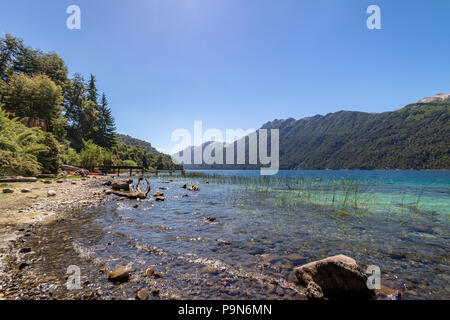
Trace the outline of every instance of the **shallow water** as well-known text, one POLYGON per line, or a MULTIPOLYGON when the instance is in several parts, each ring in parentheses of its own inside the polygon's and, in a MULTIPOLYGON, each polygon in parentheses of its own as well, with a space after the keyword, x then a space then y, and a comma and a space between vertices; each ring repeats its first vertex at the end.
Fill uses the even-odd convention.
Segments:
POLYGON ((85 231, 73 236, 78 251, 104 262, 112 268, 132 262, 134 268, 142 270, 150 266, 165 273, 160 284, 163 290, 174 292, 181 298, 213 298, 298 299, 304 298, 292 283, 294 267, 335 254, 346 254, 364 265, 376 265, 381 268, 383 285, 402 291, 407 299, 450 299, 449 233, 450 229, 450 171, 283 171, 275 178, 261 178, 258 171, 207 171, 208 176, 196 175, 189 178, 175 177, 176 183, 162 183, 162 177, 151 179, 152 193, 162 186, 166 202, 117 200, 109 202, 106 206, 88 211, 93 227, 86 226, 86 230, 98 230, 94 233, 85 231), (340 210, 343 199, 342 178, 352 182, 350 186, 358 186, 344 215, 340 210), (200 192, 190 192, 180 187, 185 183, 200 184, 200 192), (314 190, 307 197, 303 196, 308 189, 314 190), (214 222, 205 221, 207 217, 216 218, 214 222), (333 193, 336 199, 332 202, 333 193))

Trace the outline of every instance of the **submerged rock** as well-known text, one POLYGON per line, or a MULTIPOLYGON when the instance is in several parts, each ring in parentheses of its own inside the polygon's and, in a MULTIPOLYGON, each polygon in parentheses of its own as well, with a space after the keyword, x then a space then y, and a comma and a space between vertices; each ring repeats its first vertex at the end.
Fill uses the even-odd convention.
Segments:
POLYGON ((156 194, 155 192, 153 196, 156 197, 160 196, 164 196, 164 193, 160 191, 157 191, 156 194))
POLYGON ((108 278, 111 282, 119 283, 126 282, 129 280, 132 269, 130 266, 123 266, 117 268, 111 272, 109 273, 108 278))
POLYGON ((165 198, 162 196, 156 196, 155 199, 157 201, 165 201, 165 198))
POLYGON ((310 263, 294 269, 298 284, 306 288, 308 299, 371 299, 374 295, 374 291, 369 289, 366 283, 367 277, 358 266, 355 260, 344 255, 338 255, 310 263))

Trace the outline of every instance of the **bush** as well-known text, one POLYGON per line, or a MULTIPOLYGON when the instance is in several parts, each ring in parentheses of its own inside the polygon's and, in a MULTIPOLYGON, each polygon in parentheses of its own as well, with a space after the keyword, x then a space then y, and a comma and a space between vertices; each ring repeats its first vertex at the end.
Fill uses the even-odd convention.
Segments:
POLYGON ((51 133, 45 133, 41 143, 49 149, 45 151, 38 154, 37 158, 42 167, 42 173, 51 174, 57 174, 61 163, 60 147, 58 142, 55 138, 51 133))
POLYGON ((39 174, 42 166, 38 160, 39 153, 49 152, 49 147, 43 144, 44 132, 39 128, 28 128, 16 119, 12 120, 7 119, 0 105, 0 175, 18 175, 33 176, 39 174))
POLYGON ((137 167, 138 165, 135 161, 131 160, 124 160, 123 162, 122 160, 122 165, 125 166, 130 166, 130 167, 132 166, 137 167))
POLYGON ((80 152, 80 165, 84 168, 90 171, 94 170, 95 167, 99 167, 103 165, 103 149, 90 140, 86 141, 83 140, 83 148, 80 152))

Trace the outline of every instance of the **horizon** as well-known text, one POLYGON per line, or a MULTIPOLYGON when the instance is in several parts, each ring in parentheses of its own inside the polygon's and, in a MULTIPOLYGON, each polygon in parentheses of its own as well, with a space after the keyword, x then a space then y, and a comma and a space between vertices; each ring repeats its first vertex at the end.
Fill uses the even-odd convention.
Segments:
POLYGON ((440 92, 449 92, 448 86, 450 63, 445 55, 450 46, 447 40, 450 21, 444 15, 450 7, 448 2, 421 3, 377 1, 287 1, 282 4, 256 1, 139 1, 132 6, 116 1, 106 3, 75 1, 82 11, 81 30, 66 29, 67 9, 74 1, 45 1, 37 3, 20 0, 6 3, 0 13, 0 33, 9 33, 23 39, 26 45, 46 51, 54 51, 66 61, 70 75, 79 71, 86 79, 91 72, 96 76, 99 89, 108 96, 119 133, 150 142, 157 149, 168 154, 176 143, 170 140, 171 132, 179 128, 191 128, 194 121, 202 120, 206 128, 217 128, 223 131, 227 128, 259 128, 265 123, 278 119, 298 119, 346 110, 376 113, 392 111, 440 92), (373 3, 381 7, 382 30, 370 30, 366 28, 367 7, 373 3), (11 12, 22 12, 19 18, 11 12))

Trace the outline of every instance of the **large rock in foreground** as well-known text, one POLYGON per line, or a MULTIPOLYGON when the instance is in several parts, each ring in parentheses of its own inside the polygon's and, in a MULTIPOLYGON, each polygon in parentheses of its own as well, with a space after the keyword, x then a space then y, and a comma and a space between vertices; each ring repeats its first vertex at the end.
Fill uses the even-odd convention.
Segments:
POLYGON ((309 263, 295 269, 295 273, 299 285, 306 288, 308 299, 371 299, 374 295, 374 291, 367 288, 367 276, 358 266, 355 260, 344 255, 338 255, 321 260, 309 263))

